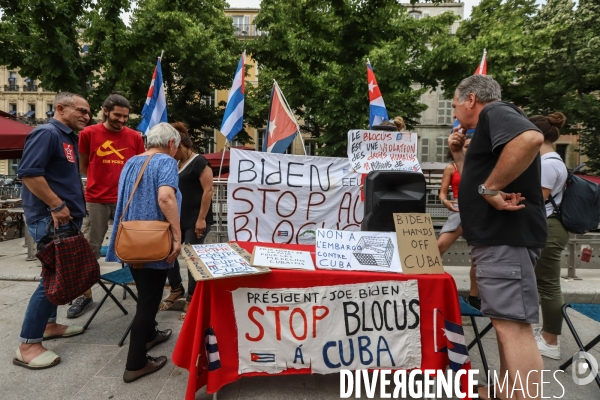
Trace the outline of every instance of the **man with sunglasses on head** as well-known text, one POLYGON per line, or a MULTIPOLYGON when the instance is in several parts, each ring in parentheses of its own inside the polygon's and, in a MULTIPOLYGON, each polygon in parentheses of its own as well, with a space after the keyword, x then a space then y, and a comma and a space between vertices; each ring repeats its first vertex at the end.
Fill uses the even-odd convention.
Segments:
MULTIPOLYGON (((82 174, 87 176, 85 195, 87 203, 88 216, 83 220, 83 232, 98 259, 101 257, 101 247, 108 228, 109 219, 113 218, 117 201, 117 192, 120 175, 125 163, 132 157, 145 151, 143 140, 142 136, 136 131, 125 126, 128 120, 131 107, 127 99, 116 92, 106 98, 103 104, 103 122, 86 127, 79 136, 79 166, 82 174)), ((67 318, 76 318, 83 314, 93 303, 91 289, 73 301, 73 305, 67 311, 67 318)))
MULTIPOLYGON (((47 123, 37 127, 27 136, 18 174, 22 178, 24 185, 22 196, 28 231, 36 244, 48 233, 69 229, 75 226, 80 229, 86 213, 85 202, 78 165, 78 141, 76 132, 83 130, 90 119, 90 106, 84 98, 76 94, 63 92, 56 95, 53 102, 55 114, 47 123)), ((71 337, 83 333, 83 327, 69 326, 56 323, 57 306, 51 303, 46 296, 42 279, 29 300, 19 339, 21 343, 13 360, 13 364, 34 370, 52 367, 60 363, 60 356, 42 346, 43 339, 71 337)))

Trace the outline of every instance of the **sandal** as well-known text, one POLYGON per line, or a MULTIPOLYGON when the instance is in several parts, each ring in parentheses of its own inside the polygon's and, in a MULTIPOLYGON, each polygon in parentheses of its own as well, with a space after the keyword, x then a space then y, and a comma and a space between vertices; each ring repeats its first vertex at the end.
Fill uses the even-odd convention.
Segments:
POLYGON ((182 284, 179 287, 171 289, 169 296, 162 301, 159 307, 159 310, 164 311, 165 311, 171 308, 175 302, 176 301, 184 296, 185 291, 182 284))
POLYGON ((13 364, 19 366, 29 369, 33 370, 37 370, 41 369, 50 368, 56 365, 60 362, 60 358, 57 354, 52 351, 48 350, 34 358, 33 360, 28 363, 25 362, 19 349, 17 349, 15 357, 13 359, 13 364))
POLYGON ((180 314, 179 319, 179 320, 183 321, 185 318, 187 314, 188 309, 191 302, 191 298, 186 298, 186 302, 184 306, 183 312, 180 314))

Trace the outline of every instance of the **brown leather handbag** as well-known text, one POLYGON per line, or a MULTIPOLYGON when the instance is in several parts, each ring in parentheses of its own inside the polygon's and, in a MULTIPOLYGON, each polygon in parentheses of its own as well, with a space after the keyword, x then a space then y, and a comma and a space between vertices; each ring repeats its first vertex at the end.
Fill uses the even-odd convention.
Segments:
POLYGON ((172 236, 169 222, 152 220, 123 221, 123 218, 128 208, 134 194, 141 180, 143 174, 150 160, 154 154, 150 154, 141 169, 127 203, 119 220, 120 221, 115 241, 115 252, 117 256, 121 261, 129 264, 134 268, 140 268, 146 263, 161 261, 165 259, 170 253, 172 249, 172 236))

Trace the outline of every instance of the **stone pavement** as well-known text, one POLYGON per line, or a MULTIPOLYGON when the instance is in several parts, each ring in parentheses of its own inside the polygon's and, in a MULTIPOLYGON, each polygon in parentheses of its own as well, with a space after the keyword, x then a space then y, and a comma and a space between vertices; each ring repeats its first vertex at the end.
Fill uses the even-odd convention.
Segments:
MULTIPOLYGON (((61 363, 53 368, 40 371, 31 371, 12 365, 11 360, 18 345, 18 337, 23 316, 30 296, 38 283, 34 282, 40 271, 37 261, 25 262, 25 249, 21 247, 22 240, 11 240, 0 244, 0 348, 0 399, 168 399, 184 399, 188 373, 169 362, 161 371, 131 384, 125 384, 122 379, 129 340, 121 347, 116 345, 131 320, 135 305, 130 298, 123 302, 130 314, 124 315, 111 300, 107 301, 85 334, 71 338, 50 340, 44 344, 61 356, 61 363)), ((224 387, 218 394, 218 400, 241 399, 339 399, 339 375, 327 375, 303 375, 297 376, 245 378, 224 387)), ((565 373, 556 374, 561 386, 549 375, 544 375, 549 383, 544 386, 544 396, 571 400, 600 399, 600 390, 595 383, 581 386, 574 385, 569 368, 565 373)), ((595 270, 579 270, 582 281, 563 282, 567 301, 588 301, 600 302, 600 278, 595 270)), ((173 339, 151 350, 151 355, 171 355, 182 324, 178 319, 179 311, 167 311, 158 313, 159 328, 173 328, 173 339)), ((556 361, 544 358, 545 368, 553 371, 578 349, 565 324, 562 339, 562 361, 556 361)), ((600 332, 600 324, 578 314, 574 314, 574 321, 584 341, 589 341, 600 332)), ((483 340, 484 348, 491 369, 499 370, 499 360, 493 329, 483 340)), ((454 276, 459 288, 466 289, 468 285, 468 267, 448 267, 445 269, 454 276)), ((78 320, 67 320, 66 315, 67 306, 60 306, 58 322, 84 324, 90 311, 78 320)), ((474 367, 480 370, 479 379, 484 380, 480 354, 475 346, 470 353, 474 367)), ((201 390, 196 395, 196 399, 208 400, 214 398, 201 390)), ((473 338, 472 330, 464 320, 467 342, 473 338)), ((102 291, 97 285, 94 289, 94 300, 101 299, 102 291)), ((102 263, 103 273, 120 266, 102 263)), ((590 352, 600 362, 600 347, 590 352)), ((480 318, 480 330, 489 321, 480 318)))

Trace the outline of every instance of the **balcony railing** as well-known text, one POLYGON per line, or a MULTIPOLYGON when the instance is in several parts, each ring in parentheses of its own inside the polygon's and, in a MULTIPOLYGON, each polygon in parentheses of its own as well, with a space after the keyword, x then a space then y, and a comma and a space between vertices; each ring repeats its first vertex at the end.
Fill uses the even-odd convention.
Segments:
POLYGON ((249 37, 260 36, 268 35, 266 31, 262 31, 256 28, 257 27, 253 24, 234 24, 235 34, 237 36, 241 36, 241 37, 245 36, 249 37))
POLYGON ((23 91, 28 92, 37 92, 38 88, 38 86, 34 84, 28 84, 23 86, 23 91))
POLYGON ((4 85, 4 91, 19 91, 19 85, 10 84, 8 85, 4 85))

